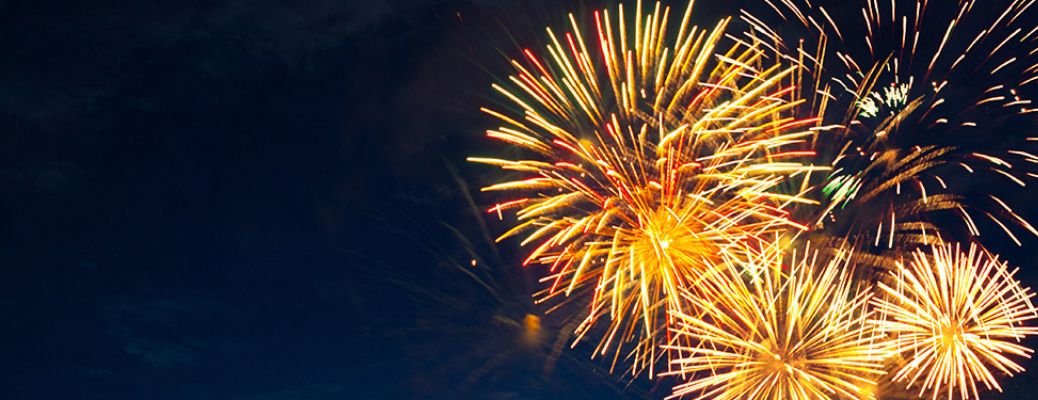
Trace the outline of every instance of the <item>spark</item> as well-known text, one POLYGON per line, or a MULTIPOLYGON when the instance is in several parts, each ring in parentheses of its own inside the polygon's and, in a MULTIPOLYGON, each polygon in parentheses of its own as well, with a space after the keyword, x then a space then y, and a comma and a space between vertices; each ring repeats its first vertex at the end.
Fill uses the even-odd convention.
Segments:
POLYGON ((881 282, 877 285, 883 295, 872 299, 878 315, 874 323, 880 331, 890 335, 894 351, 906 361, 894 371, 893 380, 904 384, 909 388, 917 388, 920 396, 930 391, 931 398, 943 397, 953 398, 956 392, 961 399, 979 398, 978 382, 990 389, 1002 390, 993 373, 1015 374, 1025 370, 1010 356, 1029 358, 1034 351, 1018 343, 1027 336, 1038 334, 1038 329, 1024 325, 1038 317, 1031 301, 1034 293, 1022 287, 1006 264, 972 244, 965 252, 956 244, 933 245, 928 252, 922 249, 915 251, 907 263, 899 262, 896 270, 889 272, 889 283, 881 282))
MULTIPOLYGON (((1022 98, 1018 89, 1035 80, 1038 43, 1034 0, 993 1, 983 7, 997 11, 989 15, 975 10, 976 0, 944 5, 952 13, 942 13, 923 0, 908 7, 881 1, 832 2, 846 8, 860 3, 860 13, 829 13, 827 1, 784 0, 768 2, 762 16, 743 11, 740 18, 750 26, 743 35, 745 42, 767 42, 772 57, 793 62, 802 81, 797 94, 824 125, 835 128, 817 136, 815 164, 832 166, 832 173, 815 175, 821 195, 815 197, 823 207, 801 207, 798 212, 809 216, 816 236, 824 235, 857 243, 886 247, 893 252, 928 244, 934 233, 948 235, 950 227, 933 223, 937 214, 956 215, 959 208, 985 213, 996 213, 1003 231, 1015 241, 1014 230, 1030 226, 1015 214, 989 209, 982 189, 1004 179, 1022 187, 1035 175, 1029 157, 1028 138, 1007 133, 1029 131, 1016 125, 1018 121, 1034 124, 1034 120, 1021 118, 1030 99, 1022 98), (925 185, 931 181, 942 182, 958 165, 975 174, 957 185, 925 185), (796 33, 779 35, 768 24, 780 19, 787 22, 796 33), (959 191, 970 185, 981 188, 979 196, 967 196, 959 191)), ((965 219, 961 221, 972 232, 979 232, 965 219)))
POLYGON ((882 375, 886 344, 868 321, 872 312, 867 308, 872 292, 851 279, 847 253, 819 261, 819 252, 807 246, 801 254, 792 253, 790 267, 784 267, 776 251, 758 258, 758 274, 738 274, 732 269, 715 272, 705 283, 714 294, 709 297, 693 297, 689 300, 697 307, 694 314, 680 314, 675 331, 679 337, 687 337, 698 345, 677 348, 684 356, 673 361, 677 368, 673 374, 685 377, 687 381, 675 387, 671 398, 686 397, 700 399, 849 399, 870 398, 878 378, 882 375))
POLYGON ((513 194, 488 210, 492 215, 514 210, 515 225, 500 237, 522 236, 522 244, 532 246, 524 264, 548 267, 539 301, 587 300, 586 317, 576 330, 576 340, 598 337, 595 355, 613 354, 612 367, 628 349, 632 375, 646 369, 653 376, 672 314, 686 309, 680 293, 695 291, 702 274, 724 265, 742 265, 759 250, 764 235, 807 228, 789 219, 789 205, 812 202, 800 194, 775 190, 794 176, 827 169, 800 162, 814 155, 809 146, 818 120, 797 114, 801 102, 792 95, 792 67, 768 61, 757 45, 726 39, 727 18, 708 30, 690 24, 691 4, 685 11, 676 35, 668 34, 670 9, 658 4, 645 16, 640 5, 634 9, 633 29, 622 5, 615 20, 607 9, 593 14, 594 30, 582 29, 570 15, 571 31, 560 35, 548 28, 549 42, 542 57, 531 50, 523 51, 524 61, 515 60, 509 86, 493 85, 509 106, 500 111, 485 110, 504 126, 488 131, 488 137, 524 151, 521 159, 469 158, 475 162, 496 166, 509 173, 507 179, 482 189, 513 194))

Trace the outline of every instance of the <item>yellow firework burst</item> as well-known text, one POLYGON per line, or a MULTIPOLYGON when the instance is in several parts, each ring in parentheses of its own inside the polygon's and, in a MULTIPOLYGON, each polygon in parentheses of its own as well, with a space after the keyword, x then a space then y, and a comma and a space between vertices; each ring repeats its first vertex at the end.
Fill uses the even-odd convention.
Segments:
POLYGON ((584 31, 570 15, 571 31, 559 36, 549 27, 545 58, 528 49, 512 64, 516 71, 507 84, 492 87, 505 98, 503 110, 483 109, 503 124, 487 135, 524 151, 521 159, 473 158, 469 160, 497 166, 510 173, 509 180, 486 187, 483 191, 505 191, 515 196, 488 209, 501 218, 506 210, 516 210, 517 224, 501 237, 523 236, 522 244, 534 246, 525 263, 548 265, 547 287, 540 300, 579 294, 588 305, 583 323, 577 329, 577 339, 598 335, 597 355, 614 351, 613 366, 626 345, 631 344, 632 373, 648 367, 651 376, 670 313, 683 310, 678 292, 694 289, 698 276, 715 266, 739 263, 755 252, 763 235, 801 226, 789 220, 784 207, 803 200, 796 190, 783 195, 772 189, 798 174, 809 175, 814 169, 797 161, 813 154, 802 146, 812 137, 815 119, 793 116, 799 102, 792 97, 791 68, 764 61, 763 52, 751 44, 725 38, 726 18, 709 30, 690 25, 691 3, 674 33, 669 10, 657 3, 649 14, 636 7, 632 24, 620 6, 615 26, 608 10, 594 13, 594 30, 584 31))
POLYGON ((909 388, 918 387, 920 396, 930 390, 933 399, 945 395, 950 399, 957 393, 962 399, 979 398, 977 383, 1001 391, 994 374, 995 370, 1010 375, 1024 371, 1010 356, 1029 357, 1033 350, 1018 344, 1025 336, 1038 333, 1038 329, 1022 326, 1037 316, 1030 300, 1034 293, 1019 284, 1004 263, 972 245, 964 253, 957 244, 933 245, 929 252, 917 250, 908 264, 900 263, 895 271, 890 272, 891 286, 881 282, 879 287, 885 296, 878 296, 873 302, 879 316, 878 328, 891 336, 895 352, 906 360, 891 378, 896 382, 906 383, 909 388))
POLYGON ((880 334, 868 323, 870 291, 855 284, 847 272, 849 253, 825 260, 823 265, 816 265, 820 253, 806 250, 799 256, 793 251, 790 267, 783 267, 778 252, 758 258, 758 274, 739 274, 733 269, 718 271, 703 281, 711 295, 690 297, 695 315, 680 315, 676 329, 678 337, 687 337, 694 346, 676 348, 683 356, 674 360, 675 373, 686 377, 687 381, 675 387, 672 397, 691 396, 698 399, 853 399, 873 397, 877 378, 883 373, 884 343, 880 334))

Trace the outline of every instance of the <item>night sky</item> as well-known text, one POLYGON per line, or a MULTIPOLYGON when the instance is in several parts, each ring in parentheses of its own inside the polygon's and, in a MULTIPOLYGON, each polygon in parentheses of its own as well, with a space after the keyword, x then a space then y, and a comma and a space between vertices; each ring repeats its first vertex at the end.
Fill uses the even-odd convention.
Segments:
MULTIPOLYGON (((474 212, 491 201, 475 189, 493 178, 494 170, 465 163, 465 156, 494 154, 482 132, 491 123, 477 108, 494 102, 489 85, 508 72, 506 58, 524 45, 539 46, 544 25, 561 26, 568 11, 585 12, 605 2, 562 4, 547 1, 491 0, 303 1, 62 2, 0 1, 0 392, 0 399, 550 399, 661 398, 670 385, 611 377, 604 362, 586 360, 587 345, 555 353, 553 340, 563 328, 547 316, 535 345, 523 342, 523 317, 541 312, 529 302, 537 274, 517 268, 521 253, 513 241, 492 247, 486 238, 507 228, 474 212), (460 270, 477 257, 491 291, 460 270)), ((996 248, 1022 270, 1019 276, 1029 286, 1038 286, 1037 239, 1026 238, 1023 247, 996 248)), ((1004 382, 1009 400, 1032 397, 1038 363, 1027 362, 1028 373, 1004 382)), ((697 23, 709 24, 734 10, 718 1, 700 1, 697 23)))

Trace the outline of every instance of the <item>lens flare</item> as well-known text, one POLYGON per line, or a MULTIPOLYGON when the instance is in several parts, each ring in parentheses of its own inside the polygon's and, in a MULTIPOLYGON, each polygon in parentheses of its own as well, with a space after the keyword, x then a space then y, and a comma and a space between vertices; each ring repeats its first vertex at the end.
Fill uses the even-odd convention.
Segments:
POLYGON ((788 218, 787 206, 807 202, 798 191, 773 190, 779 185, 823 169, 799 161, 814 154, 808 148, 816 118, 797 116, 791 67, 766 61, 761 48, 724 36, 729 18, 706 30, 689 24, 693 6, 687 7, 675 33, 669 23, 671 10, 658 4, 644 15, 639 4, 630 20, 620 5, 615 23, 608 10, 593 13, 594 29, 584 30, 570 14, 571 31, 559 36, 549 27, 545 56, 524 49, 522 60, 511 61, 516 72, 505 85, 492 85, 503 98, 503 111, 482 109, 503 125, 486 135, 519 150, 519 159, 472 158, 468 160, 497 166, 508 173, 508 180, 485 187, 483 191, 502 191, 514 195, 487 210, 503 219, 505 211, 515 210, 516 224, 501 237, 522 236, 522 244, 534 246, 524 263, 548 266, 540 301, 580 298, 586 305, 586 318, 576 330, 577 342, 586 337, 599 337, 595 355, 613 354, 613 368, 623 352, 631 361, 631 374, 647 369, 652 376, 672 313, 685 311, 680 293, 695 290, 701 275, 721 265, 741 265, 764 246, 762 237, 772 233, 805 228, 788 218))
POLYGON ((1029 358, 1034 351, 1018 343, 1026 336, 1038 334, 1038 328, 1022 326, 1038 317, 1031 301, 1034 294, 1014 279, 1015 270, 1009 271, 1005 263, 972 245, 964 252, 955 244, 931 246, 929 253, 918 249, 907 264, 899 262, 897 270, 889 272, 890 285, 881 281, 878 286, 882 294, 872 301, 879 316, 875 323, 880 331, 890 335, 894 352, 905 360, 894 372, 893 381, 918 389, 919 396, 931 391, 931 398, 944 397, 951 399, 957 393, 961 399, 979 398, 978 381, 988 389, 1002 390, 993 373, 1015 374, 1024 370, 1011 356, 1029 358))
POLYGON ((877 378, 883 373, 884 343, 880 334, 868 323, 871 313, 867 308, 872 292, 850 280, 846 255, 819 262, 819 252, 808 249, 799 255, 792 253, 790 267, 784 267, 778 255, 763 256, 756 261, 760 267, 757 274, 739 274, 733 269, 717 271, 704 281, 712 296, 690 296, 695 314, 680 314, 675 330, 678 337, 688 337, 695 346, 675 348, 683 356, 674 360, 676 374, 686 378, 686 382, 675 387, 671 398, 722 399, 845 399, 872 398, 877 378))

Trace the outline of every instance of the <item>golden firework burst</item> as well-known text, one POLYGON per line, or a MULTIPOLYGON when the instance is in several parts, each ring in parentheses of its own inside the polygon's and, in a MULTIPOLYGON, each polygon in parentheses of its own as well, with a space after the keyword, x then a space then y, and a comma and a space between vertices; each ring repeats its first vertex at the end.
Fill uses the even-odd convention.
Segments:
POLYGON ((856 284, 847 271, 849 254, 842 254, 818 264, 819 252, 806 249, 799 255, 794 251, 789 258, 791 267, 784 267, 779 251, 766 253, 754 262, 759 266, 755 274, 739 274, 736 269, 716 270, 703 284, 712 295, 688 297, 696 314, 680 314, 675 330, 678 337, 687 337, 694 346, 674 348, 683 356, 672 361, 676 367, 673 373, 685 377, 687 381, 674 388, 672 398, 689 396, 699 399, 855 399, 873 397, 877 379, 883 372, 883 360, 886 354, 882 337, 868 322, 871 314, 868 307, 872 292, 856 284))
POLYGON ((559 36, 549 27, 545 58, 528 49, 512 64, 516 71, 507 85, 492 85, 506 99, 504 111, 482 109, 503 125, 487 132, 489 137, 521 149, 525 155, 519 159, 469 158, 475 162, 493 165, 511 173, 507 181, 485 187, 483 191, 505 191, 516 195, 488 209, 501 218, 506 210, 516 210, 516 225, 501 237, 523 236, 522 244, 535 246, 524 263, 548 266, 542 300, 579 295, 587 304, 585 319, 577 329, 577 341, 590 335, 599 337, 595 355, 614 351, 614 367, 625 345, 633 343, 631 372, 653 370, 671 313, 684 310, 679 292, 695 289, 695 283, 704 272, 722 265, 741 265, 764 245, 760 238, 770 233, 804 227, 790 220, 785 207, 804 200, 797 190, 783 194, 773 189, 793 177, 821 169, 803 165, 798 159, 814 154, 803 146, 814 134, 815 118, 798 117, 790 68, 767 62, 757 46, 725 37, 727 18, 708 30, 689 24, 693 8, 689 4, 675 34, 669 24, 671 10, 657 3, 650 13, 643 13, 640 1, 631 22, 620 5, 615 22, 608 10, 594 13, 594 30, 584 31, 570 14, 571 31, 559 36))
POLYGON ((917 387, 920 397, 929 390, 933 399, 946 395, 950 400, 957 393, 962 399, 979 398, 978 381, 988 389, 1001 390, 993 371, 1012 375, 1024 369, 1009 356, 1028 357, 1033 351, 1018 342, 1026 336, 1038 333, 1038 328, 1023 326, 1038 316, 1031 302, 1032 292, 1014 279, 1015 270, 1010 272, 1005 264, 972 244, 964 253, 957 244, 933 245, 928 254, 924 249, 914 252, 909 263, 899 263, 896 270, 890 272, 889 280, 893 284, 879 283, 882 294, 873 300, 879 318, 875 321, 879 330, 890 335, 894 352, 906 360, 896 370, 892 379, 913 388, 917 387))

